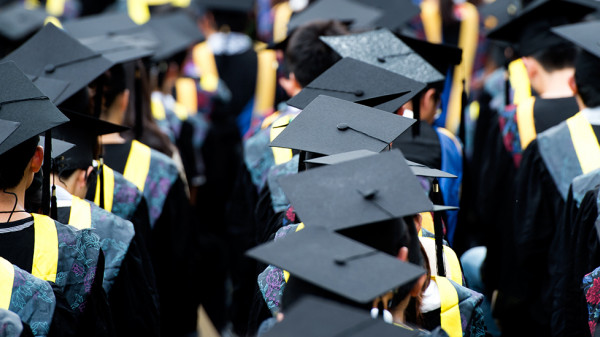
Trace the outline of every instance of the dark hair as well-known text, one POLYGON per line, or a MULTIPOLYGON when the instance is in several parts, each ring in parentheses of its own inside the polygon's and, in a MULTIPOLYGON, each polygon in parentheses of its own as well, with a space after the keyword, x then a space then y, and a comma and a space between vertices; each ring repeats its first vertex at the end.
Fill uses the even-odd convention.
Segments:
POLYGON ((577 48, 571 44, 563 44, 538 51, 530 55, 532 57, 539 62, 544 69, 548 72, 574 67, 575 58, 577 54, 577 48))
POLYGON ((215 20, 217 30, 228 30, 232 32, 238 32, 242 33, 246 31, 249 26, 251 21, 250 19, 251 17, 249 13, 241 12, 237 11, 219 10, 211 10, 215 20))
POLYGON ((600 81, 597 80, 600 78, 600 58, 584 50, 582 50, 576 58, 575 67, 575 80, 578 93, 586 107, 591 107, 591 108, 600 106, 600 81))
POLYGON ((290 72, 293 72, 299 84, 304 87, 326 70, 342 58, 323 42, 318 37, 325 36, 343 35, 348 33, 347 28, 341 23, 334 20, 329 21, 314 21, 301 26, 295 29, 290 38, 286 50, 286 64, 290 72))
POLYGON ((39 142, 39 136, 36 136, 29 139, 9 150, 0 156, 0 162, 4 163, 0 167, 0 190, 16 187, 20 183, 24 176, 25 170, 28 164, 32 158, 39 142))

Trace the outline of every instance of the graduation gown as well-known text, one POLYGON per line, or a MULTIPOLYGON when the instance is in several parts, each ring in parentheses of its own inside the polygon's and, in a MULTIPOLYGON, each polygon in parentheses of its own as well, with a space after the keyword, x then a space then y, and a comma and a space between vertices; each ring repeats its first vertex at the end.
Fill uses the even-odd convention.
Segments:
POLYGON ((104 267, 104 257, 102 253, 98 237, 89 229, 77 230, 73 227, 56 222, 50 218, 42 215, 32 214, 34 218, 28 218, 2 225, 8 231, 0 235, 0 256, 22 269, 43 280, 51 282, 63 293, 66 306, 75 313, 75 319, 76 323, 71 325, 71 329, 75 330, 77 335, 94 336, 114 336, 114 329, 106 295, 102 287, 104 267))
POLYGON ((574 115, 578 110, 577 103, 574 97, 548 99, 529 97, 516 108, 511 108, 501 112, 497 119, 490 122, 489 133, 486 143, 487 153, 481 158, 481 172, 477 186, 480 200, 478 209, 480 218, 484 220, 486 230, 485 243, 488 249, 484 267, 485 281, 490 290, 497 289, 500 276, 503 272, 499 267, 503 250, 503 231, 513 220, 512 210, 513 206, 514 184, 517 168, 521 160, 523 149, 540 133, 574 115))
POLYGON ((141 191, 148 202, 148 212, 151 228, 150 232, 149 249, 156 278, 160 303, 161 328, 162 334, 175 335, 188 333, 196 329, 198 299, 197 288, 194 284, 199 278, 200 271, 196 264, 198 259, 195 242, 198 236, 191 218, 191 206, 185 189, 187 188, 179 175, 178 169, 170 158, 134 140, 121 144, 104 144, 105 163, 132 183, 141 191))
POLYGON ((140 236, 135 234, 133 226, 130 222, 104 210, 92 203, 70 195, 63 189, 57 186, 58 220, 78 228, 94 228, 96 233, 100 238, 100 243, 105 255, 105 266, 103 287, 108 296, 117 336, 130 336, 135 335, 158 336, 160 331, 158 296, 154 274, 148 253, 140 247, 140 236))
POLYGON ((516 202, 514 222, 510 229, 512 238, 509 242, 514 242, 515 246, 503 251, 504 270, 510 270, 510 273, 504 273, 506 279, 502 286, 498 300, 503 307, 502 318, 504 331, 518 335, 530 333, 549 335, 552 303, 552 281, 549 276, 552 265, 547 264, 550 258, 549 249, 557 229, 557 223, 564 221, 566 201, 569 187, 574 178, 600 167, 600 150, 589 152, 598 146, 597 136, 600 132, 600 128, 591 126, 581 112, 541 134, 530 144, 523 154, 521 165, 516 177, 516 202), (587 152, 580 149, 583 145, 589 146, 587 152), (525 329, 511 329, 524 326, 528 327, 525 329), (577 152, 586 154, 578 158, 577 152))

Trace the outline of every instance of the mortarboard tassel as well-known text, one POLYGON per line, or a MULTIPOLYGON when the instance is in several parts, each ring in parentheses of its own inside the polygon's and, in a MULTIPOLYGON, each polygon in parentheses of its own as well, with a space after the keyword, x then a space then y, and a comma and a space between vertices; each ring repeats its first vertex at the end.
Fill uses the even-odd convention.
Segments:
POLYGON ((142 117, 143 101, 142 102, 143 93, 142 80, 140 70, 136 64, 135 74, 134 91, 134 105, 135 113, 134 136, 136 140, 140 140, 142 136, 143 132, 143 115, 142 117))
POLYGON ((412 134, 413 138, 419 136, 420 134, 420 102, 421 96, 420 94, 413 98, 413 118, 417 121, 413 124, 412 129, 412 134))
MULTIPOLYGON (((100 183, 99 192, 99 206, 103 209, 105 209, 105 205, 104 186, 104 168, 103 159, 102 155, 100 155, 99 160, 99 166, 98 170, 99 174, 99 185, 100 183)), ((106 210, 109 211, 111 210, 106 210)))
MULTIPOLYGON (((464 145, 465 142, 466 133, 465 126, 465 120, 464 116, 466 108, 468 102, 468 98, 466 90, 466 82, 464 78, 463 78, 462 82, 461 107, 460 113, 459 116, 460 120, 459 121, 459 129, 458 136, 462 141, 464 145)), ((464 159, 464 154, 463 157, 464 159)))
POLYGON ((45 215, 50 215, 50 203, 51 201, 50 190, 51 160, 51 154, 52 148, 51 141, 52 139, 51 134, 51 130, 47 130, 45 133, 44 155, 43 170, 42 200, 42 213, 45 215))
MULTIPOLYGON (((441 210, 433 213, 433 217, 434 223, 436 253, 437 267, 437 274, 440 276, 445 277, 446 275, 444 260, 443 244, 444 236, 443 222, 441 210)), ((434 204, 439 202, 435 199, 440 199, 441 195, 437 178, 433 179, 433 188, 432 197, 434 204)))

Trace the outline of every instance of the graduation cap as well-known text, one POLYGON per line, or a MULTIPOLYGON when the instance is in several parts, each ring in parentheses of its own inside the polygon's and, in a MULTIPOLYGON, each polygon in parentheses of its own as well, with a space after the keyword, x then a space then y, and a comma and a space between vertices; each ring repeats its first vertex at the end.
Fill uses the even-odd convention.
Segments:
POLYGON ((303 10, 292 15, 288 24, 288 36, 297 28, 305 24, 318 20, 336 20, 349 25, 354 29, 359 29, 372 28, 375 24, 383 15, 382 11, 371 6, 356 1, 346 0, 319 0, 314 2, 303 10))
POLYGON ((442 82, 445 76, 440 73, 422 57, 396 36, 390 31, 386 29, 379 29, 363 33, 340 36, 323 36, 319 38, 328 45, 342 57, 351 57, 391 71, 415 80, 429 84, 442 82))
POLYGON ((0 144, 10 136, 14 131, 18 129, 21 123, 7 120, 0 119, 0 144))
POLYGON ((556 34, 569 41, 570 41, 586 51, 600 58, 600 37, 595 33, 600 32, 600 21, 593 21, 589 22, 585 22, 551 28, 551 31, 556 34))
MULTIPOLYGON (((52 138, 51 143, 52 144, 51 151, 51 159, 55 159, 66 152, 74 147, 76 145, 65 141, 59 140, 55 138, 52 138)), ((37 145, 44 147, 45 145, 45 136, 40 136, 40 141, 37 145)))
MULTIPOLYGON (((308 163, 320 165, 334 165, 379 154, 379 153, 367 150, 356 150, 332 155, 305 160, 305 163, 308 163)), ((427 166, 406 160, 406 164, 408 165, 415 176, 442 178, 458 178, 454 175, 437 169, 427 167, 427 166)), ((396 149, 392 149, 392 151, 401 151, 396 149)))
POLYGON ((56 97, 51 97, 45 92, 50 98, 54 104, 58 105, 81 89, 105 71, 110 68, 113 63, 100 54, 89 49, 65 32, 51 24, 47 24, 36 34, 4 59, 13 61, 28 75, 30 76, 35 84, 40 77, 68 82, 68 86, 56 97))
POLYGON ((413 124, 415 120, 403 117, 380 110, 332 97, 321 95, 315 99, 271 142, 270 146, 286 148, 328 155, 362 149, 380 152, 389 146, 396 138, 413 124))
POLYGON ((0 119, 5 120, 6 125, 4 126, 3 135, 13 127, 17 126, 17 132, 12 132, 4 139, 0 145, 0 155, 25 141, 59 125, 66 123, 69 119, 62 114, 56 107, 27 77, 16 65, 14 62, 4 62, 0 64, 0 80, 3 89, 0 92, 0 119), (11 122, 16 124, 7 123, 6 121, 11 122))
POLYGON ((495 0, 491 2, 484 2, 479 8, 479 12, 480 16, 483 20, 484 26, 487 30, 491 30, 511 20, 521 9, 521 3, 517 0, 495 0))
POLYGON ((491 31, 487 35, 489 39, 505 41, 516 46, 520 55, 528 56, 540 50, 548 49, 554 47, 567 43, 568 42, 550 31, 551 28, 557 26, 575 22, 581 19, 586 15, 595 11, 593 7, 588 6, 578 2, 566 0, 539 0, 530 4, 517 14, 513 19, 491 31))
POLYGON ((413 1, 399 0, 350 0, 358 3, 378 9, 382 14, 374 23, 375 27, 386 28, 395 31, 411 20, 420 13, 420 7, 416 5, 413 1))
POLYGON ((60 110, 71 120, 53 130, 53 137, 57 139, 77 144, 75 148, 65 152, 57 161, 58 170, 67 169, 71 169, 84 168, 92 165, 98 136, 108 134, 126 131, 128 128, 123 126, 114 124, 88 115, 64 109, 60 110))
POLYGON ((177 11, 169 13, 157 15, 153 15, 150 20, 146 23, 153 31, 160 43, 152 58, 154 60, 165 60, 177 53, 186 49, 192 45, 205 39, 193 19, 189 15, 183 11, 177 11))
POLYGON ((422 57, 440 73, 442 74, 446 74, 449 68, 459 65, 462 60, 462 49, 450 44, 438 43, 432 43, 402 34, 395 34, 399 38, 413 50, 422 57))
POLYGON ((395 257, 319 226, 313 226, 291 234, 281 239, 254 248, 247 251, 247 255, 263 262, 279 267, 288 271, 291 275, 331 292, 358 303, 368 303, 379 296, 417 279, 425 273, 424 269, 415 265, 401 261, 395 257))
POLYGON ((390 324, 378 319, 374 319, 363 310, 311 295, 306 295, 285 312, 285 319, 274 326, 263 336, 268 337, 284 336, 289 337, 303 337, 307 336, 318 337, 332 337, 341 336, 354 337, 389 336, 401 337, 418 336, 419 332, 390 324))
POLYGON ((46 12, 40 8, 36 8, 30 9, 25 7, 23 3, 19 2, 15 2, 0 8, 0 35, 12 41, 20 41, 32 34, 42 27, 47 16, 46 12))
POLYGON ((425 88, 425 84, 358 60, 351 58, 343 58, 324 72, 301 90, 297 95, 287 101, 288 105, 302 109, 306 107, 313 99, 322 94, 373 107, 377 107, 392 100, 395 102, 395 106, 389 108, 388 112, 394 112, 418 93, 425 88))
POLYGON ((80 42, 94 51, 101 54, 115 64, 123 63, 152 55, 155 49, 159 47, 159 40, 154 36, 154 32, 146 26, 138 26, 127 14, 121 13, 109 13, 83 17, 65 22, 63 26, 66 31, 80 42))
POLYGON ((251 12, 254 8, 254 0, 198 0, 197 3, 203 8, 207 10, 219 10, 223 11, 244 12, 251 12))
POLYGON ((296 212, 306 225, 322 225, 335 230, 354 227, 366 224, 393 219, 433 210, 433 205, 405 160, 400 151, 388 151, 376 155, 328 166, 319 167, 288 176, 279 179, 280 186, 296 212))

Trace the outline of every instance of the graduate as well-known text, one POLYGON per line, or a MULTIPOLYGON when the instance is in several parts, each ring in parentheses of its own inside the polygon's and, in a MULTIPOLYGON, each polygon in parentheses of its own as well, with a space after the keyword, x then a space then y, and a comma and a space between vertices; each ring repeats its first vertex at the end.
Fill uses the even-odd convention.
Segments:
MULTIPOLYGON (((523 322, 517 333, 533 329, 550 334, 551 312, 550 280, 548 276, 553 266, 539 261, 548 261, 550 254, 549 248, 555 234, 558 222, 564 218, 565 203, 570 185, 575 177, 592 171, 600 167, 596 150, 598 133, 595 121, 597 117, 594 108, 598 106, 597 95, 598 88, 597 73, 598 57, 586 49, 581 52, 575 61, 575 76, 569 83, 576 96, 581 112, 539 135, 525 150, 516 179, 516 194, 515 221, 513 227, 516 262, 513 266, 509 290, 502 295, 519 307, 511 308, 510 316, 502 317, 508 332, 523 322), (590 150, 583 152, 580 147, 585 145, 590 150)), ((587 43, 577 43, 580 47, 587 48, 587 43)))
POLYGON ((102 121, 90 116, 62 109, 62 111, 70 118, 69 122, 56 128, 53 134, 56 138, 77 144, 74 148, 67 151, 55 160, 52 179, 56 186, 58 220, 78 228, 94 228, 99 237, 105 256, 105 274, 103 286, 110 304, 116 331, 118 336, 128 336, 141 333, 150 336, 158 336, 160 331, 158 297, 154 272, 142 233, 136 233, 132 223, 115 215, 84 199, 88 188, 88 177, 95 174, 92 164, 99 135, 121 131, 126 128, 102 121))
POLYGON ((10 167, 5 166, 1 173, 3 194, 2 204, 4 209, 2 215, 6 231, 1 235, 0 256, 34 276, 53 283, 62 291, 70 309, 76 312, 76 323, 70 327, 78 333, 91 336, 113 336, 114 332, 106 295, 102 287, 104 266, 104 255, 101 249, 98 236, 89 229, 77 230, 76 228, 59 223, 47 216, 27 212, 24 208, 24 199, 25 191, 32 181, 35 173, 40 170, 44 156, 44 150, 38 146, 39 140, 37 135, 68 120, 35 86, 13 62, 5 62, 0 65, 3 80, 10 84, 4 85, 0 118, 17 123, 19 131, 11 133, 0 146, 2 161, 16 163, 10 167))

